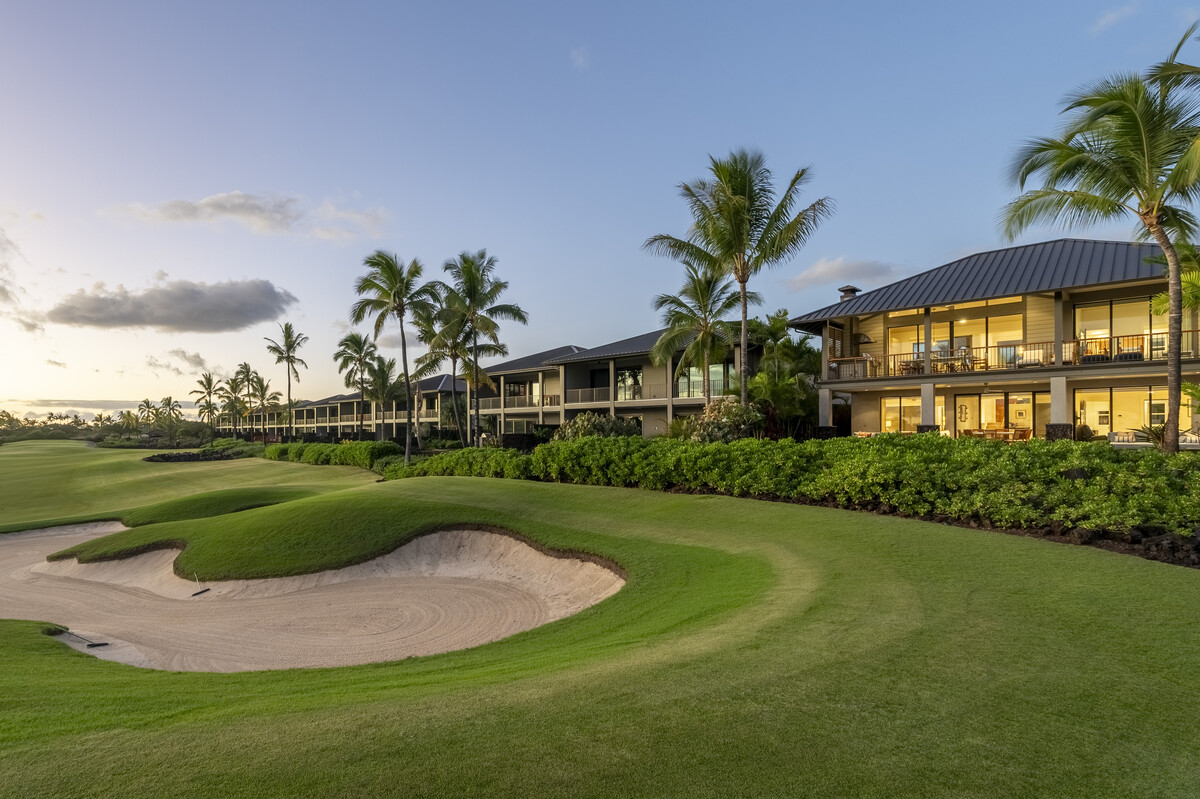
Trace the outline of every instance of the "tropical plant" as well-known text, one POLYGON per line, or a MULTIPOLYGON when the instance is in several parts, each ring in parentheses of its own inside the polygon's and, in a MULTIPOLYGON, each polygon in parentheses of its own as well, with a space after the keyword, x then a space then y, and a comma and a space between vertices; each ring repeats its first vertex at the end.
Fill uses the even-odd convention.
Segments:
POLYGON ((235 439, 238 431, 240 419, 245 411, 245 404, 241 398, 241 394, 244 386, 241 378, 236 375, 229 378, 218 389, 218 397, 220 401, 221 411, 230 415, 235 439))
MULTIPOLYGON (((406 386, 395 373, 396 363, 395 359, 389 358, 377 357, 368 365, 364 387, 364 397, 379 406, 400 401, 406 398, 406 386)), ((383 425, 381 421, 378 425, 377 438, 382 440, 383 425)))
MULTIPOLYGON (((676 380, 697 364, 701 367, 703 392, 706 402, 711 400, 710 362, 723 360, 733 338, 725 318, 740 306, 740 296, 726 272, 687 263, 685 280, 677 295, 661 294, 653 302, 653 307, 662 313, 662 321, 667 327, 651 349, 650 358, 655 365, 664 365, 681 350, 672 378, 676 380)), ((756 292, 747 292, 747 302, 761 304, 761 298, 756 292)))
POLYGON ((139 424, 139 417, 137 413, 129 410, 120 411, 119 418, 119 426, 125 431, 127 436, 138 428, 139 424))
MULTIPOLYGON (((338 365, 339 373, 344 373, 344 385, 348 388, 358 388, 361 398, 365 400, 365 385, 369 366, 378 354, 377 346, 373 340, 356 332, 349 332, 338 343, 338 349, 333 356, 338 365)), ((361 440, 363 428, 363 410, 364 402, 359 402, 358 436, 361 440)))
POLYGON ((159 423, 167 434, 169 446, 174 446, 179 425, 183 417, 181 404, 170 396, 166 396, 161 401, 157 414, 159 423))
MULTIPOLYGON (((205 405, 214 406, 220 387, 220 382, 210 372, 204 372, 197 381, 197 388, 188 393, 196 398, 195 402, 198 409, 205 405)), ((215 425, 216 413, 207 415, 211 436, 215 439, 215 425)), ((201 411, 200 418, 206 418, 205 413, 201 411)))
MULTIPOLYGON (((377 341, 388 319, 394 319, 398 325, 401 343, 401 361, 406 397, 411 398, 413 394, 407 354, 407 337, 404 327, 406 318, 422 318, 432 314, 437 300, 437 286, 420 282, 425 267, 416 258, 403 265, 396 255, 378 250, 365 258, 363 264, 371 271, 359 278, 355 288, 360 298, 351 308, 351 319, 356 325, 368 317, 373 317, 373 336, 377 341)), ((410 461, 413 435, 413 403, 406 400, 405 460, 410 461)))
POLYGON ((1011 239, 1035 223, 1049 222, 1084 226, 1133 216, 1140 231, 1159 244, 1167 263, 1168 299, 1167 371, 1167 412, 1164 451, 1177 452, 1181 377, 1182 298, 1180 258, 1173 241, 1193 238, 1197 220, 1186 207, 1195 199, 1200 181, 1200 118, 1194 98, 1183 96, 1176 82, 1155 82, 1137 75, 1117 75, 1079 89, 1066 99, 1067 123, 1058 137, 1032 139, 1021 149, 1011 168, 1013 181, 1023 193, 1004 208, 1004 233, 1011 239), (1042 178, 1041 188, 1024 190, 1034 175, 1042 178))
POLYGON ((248 362, 243 362, 238 367, 235 373, 235 377, 245 393, 244 412, 249 414, 252 403, 252 398, 251 396, 254 380, 258 373, 250 366, 248 362))
POLYGON ((795 338, 788 324, 788 312, 781 309, 762 320, 750 320, 749 338, 762 352, 757 371, 750 381, 749 389, 750 397, 764 409, 767 436, 775 438, 785 435, 795 435, 800 424, 807 418, 814 417, 816 410, 816 379, 820 369, 820 352, 809 344, 807 337, 795 338))
POLYGON ((264 337, 268 344, 267 348, 268 354, 275 356, 275 364, 285 363, 285 373, 287 377, 287 388, 286 395, 289 430, 289 437, 294 436, 294 423, 292 417, 293 405, 292 401, 291 386, 293 377, 298 384, 300 379, 297 367, 307 368, 306 362, 298 356, 298 350, 309 341, 309 337, 295 330, 291 322, 280 324, 281 337, 278 342, 268 337, 264 337))
POLYGON ((280 391, 270 389, 270 380, 265 380, 262 376, 256 373, 251 380, 249 391, 250 401, 248 413, 261 412, 263 441, 266 442, 267 413, 269 409, 276 407, 282 397, 280 391))
POLYGON ((145 435, 149 434, 151 426, 155 422, 157 407, 154 402, 147 397, 138 405, 137 412, 138 418, 145 426, 145 435))
MULTIPOLYGON (((499 298, 508 287, 508 282, 495 279, 497 259, 481 249, 475 252, 463 251, 455 258, 447 260, 442 267, 454 283, 449 287, 457 296, 453 301, 451 312, 471 343, 470 369, 472 373, 468 383, 472 388, 472 399, 474 418, 472 440, 477 446, 480 427, 480 419, 478 391, 481 384, 479 360, 481 356, 480 338, 507 354, 507 348, 499 341, 499 320, 508 320, 527 325, 527 315, 518 304, 499 303, 499 298)), ((449 294, 449 290, 443 290, 443 294, 449 294)))
POLYGON ((829 197, 820 198, 806 208, 795 210, 800 187, 809 181, 808 169, 797 170, 780 194, 777 203, 771 173, 761 152, 737 150, 724 159, 710 158, 710 177, 679 185, 681 194, 687 202, 693 218, 692 227, 685 239, 663 234, 651 237, 644 244, 646 250, 709 270, 727 272, 739 283, 741 309, 740 358, 741 397, 743 405, 748 402, 747 387, 749 372, 747 319, 749 299, 747 286, 749 279, 761 271, 784 263, 800 251, 822 221, 832 214, 835 202, 829 197))

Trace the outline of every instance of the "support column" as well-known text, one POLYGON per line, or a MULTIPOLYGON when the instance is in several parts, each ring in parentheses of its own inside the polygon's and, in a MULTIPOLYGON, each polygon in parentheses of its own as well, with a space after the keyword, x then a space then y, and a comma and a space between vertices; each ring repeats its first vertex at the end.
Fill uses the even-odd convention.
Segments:
POLYGON ((1046 440, 1074 439, 1073 408, 1067 386, 1066 376, 1050 377, 1051 410, 1049 422, 1046 426, 1046 440))
MULTIPOLYGON (((923 374, 929 375, 932 374, 932 332, 931 311, 930 307, 923 308, 923 333, 924 341, 923 364, 923 374)), ((925 388, 923 384, 922 388, 923 406, 923 420, 924 418, 924 404, 925 388)), ((932 417, 929 422, 923 422, 923 424, 933 424, 932 417)), ((932 384, 929 389, 932 391, 932 384)))
POLYGON ((1054 318, 1053 365, 1058 366, 1063 365, 1063 344, 1065 331, 1063 324, 1063 294, 1061 290, 1054 293, 1054 318))
MULTIPOLYGON (((926 429, 918 432, 925 432, 931 429, 935 430, 939 429, 936 423, 936 403, 934 382, 925 382, 920 385, 921 395, 921 427, 926 429)), ((925 353, 928 355, 928 348, 925 353)))
POLYGON ((830 374, 829 367, 830 333, 830 325, 826 322, 822 326, 821 343, 821 359, 819 380, 823 381, 829 378, 830 374))
POLYGON ((544 385, 544 372, 538 371, 538 425, 544 425, 545 392, 544 385))
POLYGON ((818 426, 823 427, 828 427, 832 426, 832 390, 827 388, 820 388, 818 392, 818 426))
POLYGON ((608 363, 609 369, 609 394, 610 392, 609 407, 610 415, 616 417, 616 402, 615 395, 616 391, 615 380, 615 361, 610 359, 608 363))
POLYGON ((666 383, 665 388, 666 416, 667 424, 670 425, 674 418, 673 407, 674 392, 675 388, 674 373, 674 360, 673 356, 668 356, 665 366, 665 371, 666 383))
POLYGON ((567 420, 566 412, 567 400, 567 388, 565 378, 565 365, 558 365, 560 399, 559 420, 560 425, 565 424, 567 420))
POLYGON ((505 431, 506 409, 505 376, 499 375, 499 391, 500 413, 499 420, 498 435, 503 435, 505 431))

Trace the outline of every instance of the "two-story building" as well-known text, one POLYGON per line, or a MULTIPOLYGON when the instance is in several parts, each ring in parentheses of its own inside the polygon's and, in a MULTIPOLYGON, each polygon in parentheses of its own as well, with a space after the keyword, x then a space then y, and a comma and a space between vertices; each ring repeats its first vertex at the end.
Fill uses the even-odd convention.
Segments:
MULTIPOLYGON (((1086 425, 1096 434, 1130 431, 1166 421, 1166 317, 1153 314, 1150 298, 1166 290, 1165 266, 1150 260, 1162 252, 1153 244, 1062 239, 975 254, 871 291, 844 286, 839 302, 790 320, 794 328, 823 338, 819 424, 829 426, 833 394, 850 395, 852 429, 865 432, 912 432, 935 428, 959 435, 1066 437, 1075 425, 1086 425)), ((1196 310, 1185 310, 1182 351, 1184 380, 1200 378, 1200 343, 1196 310)), ((1192 429, 1191 403, 1185 400, 1181 408, 1181 428, 1192 429)))

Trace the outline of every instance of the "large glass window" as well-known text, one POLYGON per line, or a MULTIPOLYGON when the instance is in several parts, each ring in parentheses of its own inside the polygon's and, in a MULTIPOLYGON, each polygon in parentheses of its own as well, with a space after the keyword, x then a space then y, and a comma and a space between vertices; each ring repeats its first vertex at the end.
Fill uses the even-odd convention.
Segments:
POLYGON ((642 398, 642 368, 623 368, 615 370, 616 388, 616 400, 634 400, 642 398))
POLYGON ((888 330, 888 354, 893 355, 915 355, 922 352, 923 326, 913 325, 914 326, 894 327, 888 330))
MULTIPOLYGON (((1165 388, 1137 386, 1094 390, 1079 390, 1075 391, 1076 424, 1086 424, 1096 435, 1106 435, 1111 432, 1123 433, 1137 430, 1148 425, 1165 425, 1167 406, 1167 393, 1165 388)), ((1179 425, 1182 430, 1191 431, 1194 425, 1192 403, 1186 399, 1180 406, 1179 425)))
POLYGON ((1032 430, 1034 425, 1034 417, 1033 394, 1029 392, 1008 393, 1007 416, 1007 428, 1012 429, 1027 429, 1032 430))
POLYGON ((1019 348, 1023 340, 1022 316, 1018 315, 994 317, 988 319, 988 339, 989 353, 989 365, 993 368, 1010 368, 1015 367, 1019 348))
POLYGON ((1076 425, 1085 425, 1098 435, 1106 435, 1112 431, 1110 392, 1105 390, 1076 390, 1075 395, 1076 419, 1076 425))
POLYGON ((1046 431, 1046 427, 1050 420, 1051 416, 1051 405, 1050 394, 1047 392, 1040 392, 1035 394, 1034 401, 1034 435, 1040 437, 1045 437, 1046 431))
MULTIPOLYGON (((918 395, 904 397, 885 397, 881 399, 881 432, 894 432, 911 433, 916 431, 921 422, 921 399, 918 395)), ((935 397, 935 423, 944 430, 946 425, 945 398, 935 397)))

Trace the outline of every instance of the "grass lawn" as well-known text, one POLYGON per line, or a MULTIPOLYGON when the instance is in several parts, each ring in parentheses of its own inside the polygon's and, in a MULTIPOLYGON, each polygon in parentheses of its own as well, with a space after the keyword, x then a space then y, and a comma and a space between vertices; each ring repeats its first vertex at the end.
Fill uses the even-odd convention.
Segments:
POLYGON ((367 558, 424 529, 458 523, 489 523, 513 529, 546 544, 608 556, 627 568, 630 582, 618 595, 578 615, 475 650, 354 668, 219 675, 146 671, 89 658, 41 634, 44 623, 0 621, 0 796, 506 796, 1195 797, 1200 780, 1200 623, 1200 572, 1084 548, 886 517, 729 498, 468 478, 423 478, 376 484, 368 472, 262 461, 146 465, 127 453, 42 443, 0 447, 0 519, 38 522, 70 515, 101 518, 149 504, 141 520, 160 521, 85 546, 85 557, 164 540, 187 541, 188 567, 208 577, 295 573, 367 558), (275 505, 214 516, 247 506, 245 495, 211 492, 258 485, 275 505), (58 488, 31 499, 31 480, 51 480, 62 469, 58 488))

